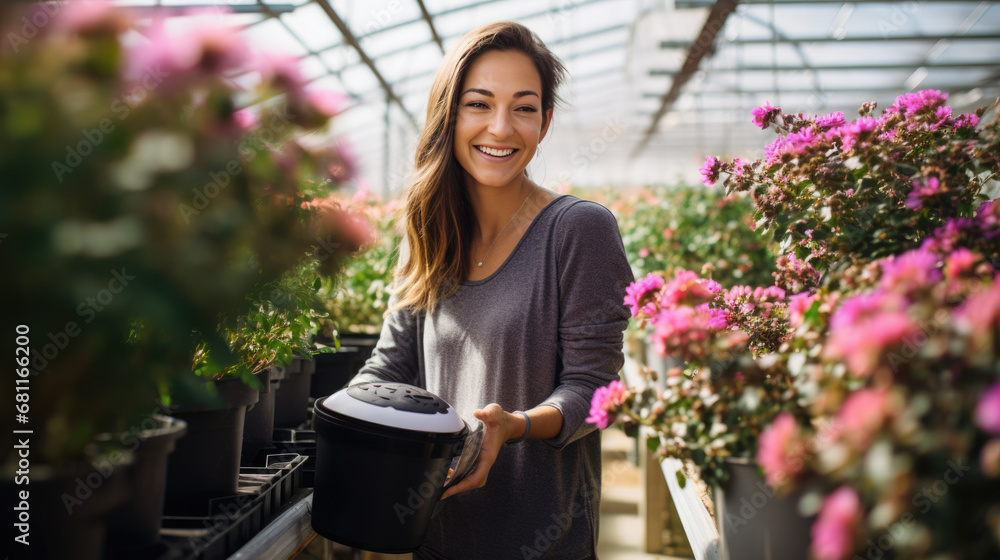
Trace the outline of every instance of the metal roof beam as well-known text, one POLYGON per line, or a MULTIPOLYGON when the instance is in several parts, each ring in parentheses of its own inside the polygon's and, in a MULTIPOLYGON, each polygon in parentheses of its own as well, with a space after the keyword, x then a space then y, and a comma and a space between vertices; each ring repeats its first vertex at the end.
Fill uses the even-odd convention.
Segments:
POLYGON ((339 16, 327 0, 313 0, 328 16, 341 33, 345 42, 355 49, 364 63, 368 66, 384 90, 388 101, 396 104, 401 110, 414 129, 419 132, 420 128, 414 116, 407 109, 400 98, 395 94, 391 86, 378 69, 373 61, 367 54, 347 25, 339 16))
POLYGON ((428 24, 432 37, 439 47, 443 55, 446 52, 442 41, 433 23, 433 20, 425 5, 423 0, 416 0, 422 14, 423 18, 428 24))
MULTIPOLYGON (((832 4, 842 5, 845 0, 740 0, 740 4, 751 5, 762 5, 771 6, 813 4, 817 5, 832 4)), ((684 9, 707 8, 713 4, 712 0, 677 0, 675 3, 675 9, 684 9)), ((899 0, 872 0, 874 1, 864 3, 877 4, 900 4, 899 0)), ((956 0, 931 0, 925 3, 949 4, 956 0)))
MULTIPOLYGON (((807 69, 799 66, 786 66, 782 67, 770 65, 750 66, 744 66, 728 68, 714 68, 706 71, 712 74, 724 74, 740 72, 796 72, 819 71, 855 71, 915 70, 922 67, 928 70, 955 69, 1000 68, 1000 61, 985 61, 983 62, 958 62, 942 64, 922 64, 918 62, 903 64, 850 64, 817 66, 813 65, 807 69)), ((650 76, 668 76, 678 74, 678 70, 652 69, 648 72, 650 76)))
MULTIPOLYGON (((784 42, 809 44, 810 43, 842 43, 875 42, 879 43, 892 42, 912 42, 945 40, 950 42, 987 40, 1000 41, 1000 34, 994 33, 982 33, 978 34, 954 35, 923 35, 889 36, 844 37, 840 39, 832 37, 787 37, 777 40, 770 38, 742 39, 726 40, 725 45, 770 45, 784 42)), ((686 48, 689 43, 685 41, 661 41, 660 48, 669 49, 686 48)))
MULTIPOLYGON (((700 91, 696 94, 701 97, 716 96, 794 94, 813 94, 822 95, 845 94, 898 94, 902 92, 900 87, 872 87, 855 86, 839 88, 827 88, 820 90, 805 88, 791 88, 739 89, 720 90, 710 91, 700 91)), ((961 84, 957 85, 931 85, 923 88, 947 91, 966 91, 976 88, 983 87, 983 84, 961 84)), ((663 97, 661 93, 645 92, 640 96, 644 99, 651 99, 663 97)))
POLYGON ((680 72, 675 76, 667 93, 663 96, 660 107, 653 116, 649 125, 642 138, 632 153, 632 158, 641 153, 655 133, 660 120, 668 113, 680 95, 684 86, 697 71, 701 61, 708 53, 712 52, 712 46, 717 35, 723 28, 729 16, 736 9, 736 0, 718 0, 712 7, 697 37, 689 46, 680 72))

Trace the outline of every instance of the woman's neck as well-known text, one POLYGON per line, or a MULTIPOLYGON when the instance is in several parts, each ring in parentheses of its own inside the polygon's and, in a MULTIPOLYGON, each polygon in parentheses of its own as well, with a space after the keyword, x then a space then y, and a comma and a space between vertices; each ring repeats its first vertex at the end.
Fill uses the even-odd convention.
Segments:
POLYGON ((489 244, 514 220, 515 216, 526 204, 527 200, 536 190, 536 185, 526 176, 522 176, 522 180, 503 187, 492 187, 467 185, 471 205, 476 216, 477 228, 476 234, 481 243, 489 244))

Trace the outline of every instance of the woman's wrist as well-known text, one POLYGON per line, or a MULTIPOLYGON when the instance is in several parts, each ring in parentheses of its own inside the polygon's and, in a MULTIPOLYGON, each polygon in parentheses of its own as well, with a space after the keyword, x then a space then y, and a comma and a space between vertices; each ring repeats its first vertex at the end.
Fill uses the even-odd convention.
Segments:
POLYGON ((521 411, 517 411, 509 413, 508 431, 506 441, 508 443, 518 443, 527 438, 530 434, 530 419, 526 413, 521 411))

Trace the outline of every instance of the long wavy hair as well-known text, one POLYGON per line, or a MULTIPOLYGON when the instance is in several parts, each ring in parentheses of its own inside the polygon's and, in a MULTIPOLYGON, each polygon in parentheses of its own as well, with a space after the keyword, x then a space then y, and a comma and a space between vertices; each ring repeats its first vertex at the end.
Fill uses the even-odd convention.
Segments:
POLYGON ((414 171, 405 195, 405 232, 408 255, 402 255, 396 268, 394 286, 397 302, 387 313, 401 308, 432 313, 439 300, 453 295, 469 272, 470 250, 476 219, 470 203, 461 167, 452 153, 461 85, 469 68, 477 57, 488 51, 518 51, 527 55, 534 63, 540 75, 542 87, 541 100, 543 119, 559 100, 556 91, 566 72, 563 64, 532 31, 520 24, 506 21, 485 25, 466 34, 444 59, 438 70, 431 88, 425 125, 417 146, 414 171))

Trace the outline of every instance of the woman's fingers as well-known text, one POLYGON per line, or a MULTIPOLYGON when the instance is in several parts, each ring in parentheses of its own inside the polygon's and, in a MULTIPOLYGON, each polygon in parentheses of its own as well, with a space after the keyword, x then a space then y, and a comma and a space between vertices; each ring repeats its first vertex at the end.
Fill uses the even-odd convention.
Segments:
POLYGON ((474 416, 485 424, 485 432, 480 452, 475 469, 465 478, 453 486, 448 487, 442 497, 444 499, 461 492, 481 488, 486 484, 490 470, 495 462, 500 450, 508 438, 506 433, 507 413, 498 405, 494 403, 473 412, 474 416))

